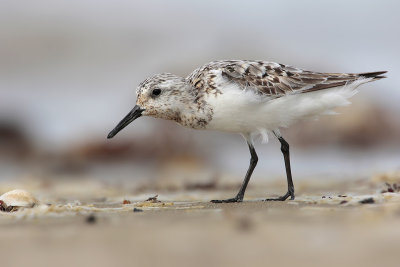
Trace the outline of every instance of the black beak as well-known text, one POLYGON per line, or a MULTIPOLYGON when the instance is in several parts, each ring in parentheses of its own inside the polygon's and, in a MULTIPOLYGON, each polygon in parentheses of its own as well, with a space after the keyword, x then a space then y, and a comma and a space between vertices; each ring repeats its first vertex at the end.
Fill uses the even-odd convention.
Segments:
POLYGON ((108 135, 107 138, 109 139, 113 137, 120 131, 133 121, 138 118, 142 116, 142 112, 145 110, 136 105, 118 124, 108 135))

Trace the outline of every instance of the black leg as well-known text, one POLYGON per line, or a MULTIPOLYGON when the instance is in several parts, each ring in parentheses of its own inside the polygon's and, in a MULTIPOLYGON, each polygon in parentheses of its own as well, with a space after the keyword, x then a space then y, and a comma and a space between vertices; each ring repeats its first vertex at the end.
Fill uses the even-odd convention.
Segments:
POLYGON ((278 198, 266 199, 266 201, 284 201, 290 196, 291 198, 289 199, 294 200, 295 196, 294 193, 294 187, 292 179, 291 169, 290 164, 289 149, 289 145, 283 137, 277 135, 279 142, 280 140, 281 146, 281 150, 283 154, 284 158, 286 171, 288 187, 288 190, 286 194, 278 198))
POLYGON ((250 164, 245 177, 243 181, 242 185, 236 197, 224 200, 213 200, 210 202, 217 203, 225 203, 238 202, 242 202, 245 192, 247 186, 254 169, 256 166, 258 161, 258 157, 255 150, 253 146, 249 141, 248 143, 247 141, 251 156, 250 163, 250 164))

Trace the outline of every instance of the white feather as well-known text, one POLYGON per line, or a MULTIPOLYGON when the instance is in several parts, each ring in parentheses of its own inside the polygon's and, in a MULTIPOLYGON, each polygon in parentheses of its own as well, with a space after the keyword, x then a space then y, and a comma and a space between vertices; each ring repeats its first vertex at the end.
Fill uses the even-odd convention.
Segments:
POLYGON ((291 94, 275 99, 258 95, 251 89, 244 90, 235 84, 226 85, 221 88, 222 94, 208 96, 207 100, 213 109, 213 118, 207 126, 208 129, 230 132, 236 132, 249 135, 253 140, 260 135, 263 143, 268 142, 268 133, 283 127, 287 127, 300 120, 310 118, 317 118, 321 115, 330 114, 335 114, 334 108, 350 104, 349 99, 357 93, 356 87, 364 83, 369 82, 371 78, 367 79, 359 79, 354 82, 344 86, 306 93, 291 94))

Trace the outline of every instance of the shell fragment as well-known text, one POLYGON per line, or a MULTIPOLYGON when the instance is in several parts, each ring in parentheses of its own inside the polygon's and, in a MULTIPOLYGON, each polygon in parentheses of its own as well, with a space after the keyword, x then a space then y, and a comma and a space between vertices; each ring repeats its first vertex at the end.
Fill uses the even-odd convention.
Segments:
POLYGON ((31 208, 37 204, 37 201, 35 197, 30 193, 24 190, 23 190, 18 189, 7 192, 0 196, 0 211, 4 211, 8 212, 15 211, 22 207, 25 208, 31 208))

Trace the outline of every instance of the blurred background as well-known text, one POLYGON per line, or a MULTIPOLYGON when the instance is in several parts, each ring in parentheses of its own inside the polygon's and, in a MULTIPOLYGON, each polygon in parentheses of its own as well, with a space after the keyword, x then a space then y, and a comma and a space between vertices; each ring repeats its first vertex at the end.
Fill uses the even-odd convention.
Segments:
MULTIPOLYGON (((222 59, 256 59, 279 62, 321 72, 362 72, 388 70, 388 79, 364 85, 353 99, 353 105, 338 110, 341 114, 299 124, 282 132, 291 145, 292 166, 295 179, 307 177, 364 178, 378 172, 399 169, 400 165, 400 90, 397 86, 400 82, 400 36, 398 32, 400 3, 396 0, 376 1, 210 1, 129 1, 79 0, 61 1, 40 0, 36 1, 1 1, 0 14, 0 181, 43 178, 47 179, 89 177, 109 182, 123 180, 129 181, 173 178, 192 179, 199 182, 228 176, 240 183, 248 164, 249 157, 247 147, 239 135, 189 130, 170 122, 148 118, 140 118, 112 140, 106 140, 107 134, 134 105, 136 86, 149 75, 161 72, 169 72, 185 76, 198 67, 210 61, 222 59)), ((285 176, 283 161, 278 142, 271 140, 269 145, 257 145, 260 161, 254 175, 259 180, 285 176)))

